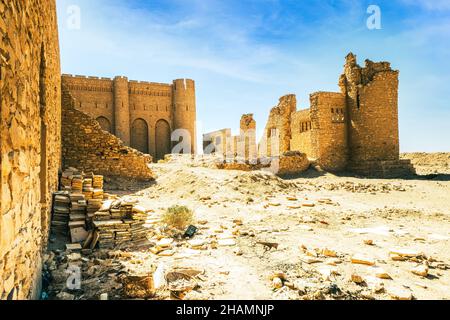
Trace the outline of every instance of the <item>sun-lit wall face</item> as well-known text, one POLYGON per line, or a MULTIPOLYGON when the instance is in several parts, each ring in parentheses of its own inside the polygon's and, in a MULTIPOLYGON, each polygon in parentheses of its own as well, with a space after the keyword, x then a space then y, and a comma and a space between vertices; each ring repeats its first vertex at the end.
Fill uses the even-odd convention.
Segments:
POLYGON ((39 0, 25 3, 21 0, 2 2, 1 9, 0 24, 8 27, 2 29, 3 37, 11 40, 1 42, 2 59, 0 69, 1 104, 0 125, 1 198, 0 205, 0 300, 13 299, 23 299, 36 297, 40 279, 41 262, 41 251, 47 240, 50 224, 51 193, 57 190, 61 148, 61 86, 60 63, 55 1, 39 0))

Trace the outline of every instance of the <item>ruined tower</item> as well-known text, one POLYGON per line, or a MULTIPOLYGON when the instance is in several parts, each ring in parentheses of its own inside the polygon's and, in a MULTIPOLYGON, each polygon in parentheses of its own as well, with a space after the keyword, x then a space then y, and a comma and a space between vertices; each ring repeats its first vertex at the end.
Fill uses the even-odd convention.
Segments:
POLYGON ((386 161, 399 159, 398 103, 398 71, 392 70, 389 62, 381 62, 375 63, 369 60, 365 60, 365 67, 361 68, 356 61, 356 56, 351 53, 346 57, 344 73, 341 77, 340 82, 341 91, 346 98, 347 106, 348 124, 348 140, 351 165, 356 166, 365 161, 386 161))

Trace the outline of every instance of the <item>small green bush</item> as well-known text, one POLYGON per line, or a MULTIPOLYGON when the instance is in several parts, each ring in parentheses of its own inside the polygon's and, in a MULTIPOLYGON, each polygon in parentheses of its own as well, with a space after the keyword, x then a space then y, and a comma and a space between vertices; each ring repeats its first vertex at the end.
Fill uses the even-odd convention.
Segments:
POLYGON ((176 205, 178 206, 173 206, 169 208, 165 212, 162 217, 162 222, 168 226, 173 227, 179 230, 183 230, 193 223, 194 215, 193 211, 188 208, 189 207, 184 206, 180 206, 176 205))

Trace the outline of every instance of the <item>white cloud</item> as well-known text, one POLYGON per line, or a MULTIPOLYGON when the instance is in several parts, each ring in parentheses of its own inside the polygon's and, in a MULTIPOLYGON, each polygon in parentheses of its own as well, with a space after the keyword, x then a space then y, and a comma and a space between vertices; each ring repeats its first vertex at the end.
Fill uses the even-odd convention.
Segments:
POLYGON ((450 10, 450 1, 448 0, 402 0, 402 2, 408 5, 412 5, 419 6, 427 10, 434 11, 443 11, 450 10))

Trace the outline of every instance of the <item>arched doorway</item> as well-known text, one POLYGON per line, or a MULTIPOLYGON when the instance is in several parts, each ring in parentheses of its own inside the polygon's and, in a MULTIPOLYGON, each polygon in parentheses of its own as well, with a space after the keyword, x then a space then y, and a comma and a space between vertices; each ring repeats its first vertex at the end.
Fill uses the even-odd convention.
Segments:
POLYGON ((147 154, 149 153, 149 149, 148 126, 146 121, 142 119, 137 119, 133 122, 131 130, 131 147, 140 151, 147 154))
POLYGON ((160 119, 156 124, 155 132, 156 152, 156 160, 160 160, 163 159, 166 154, 170 154, 171 152, 171 135, 169 123, 167 121, 160 119))
POLYGON ((97 121, 100 125, 103 130, 108 132, 111 133, 112 133, 111 129, 111 124, 109 120, 105 117, 101 116, 96 119, 97 121))

